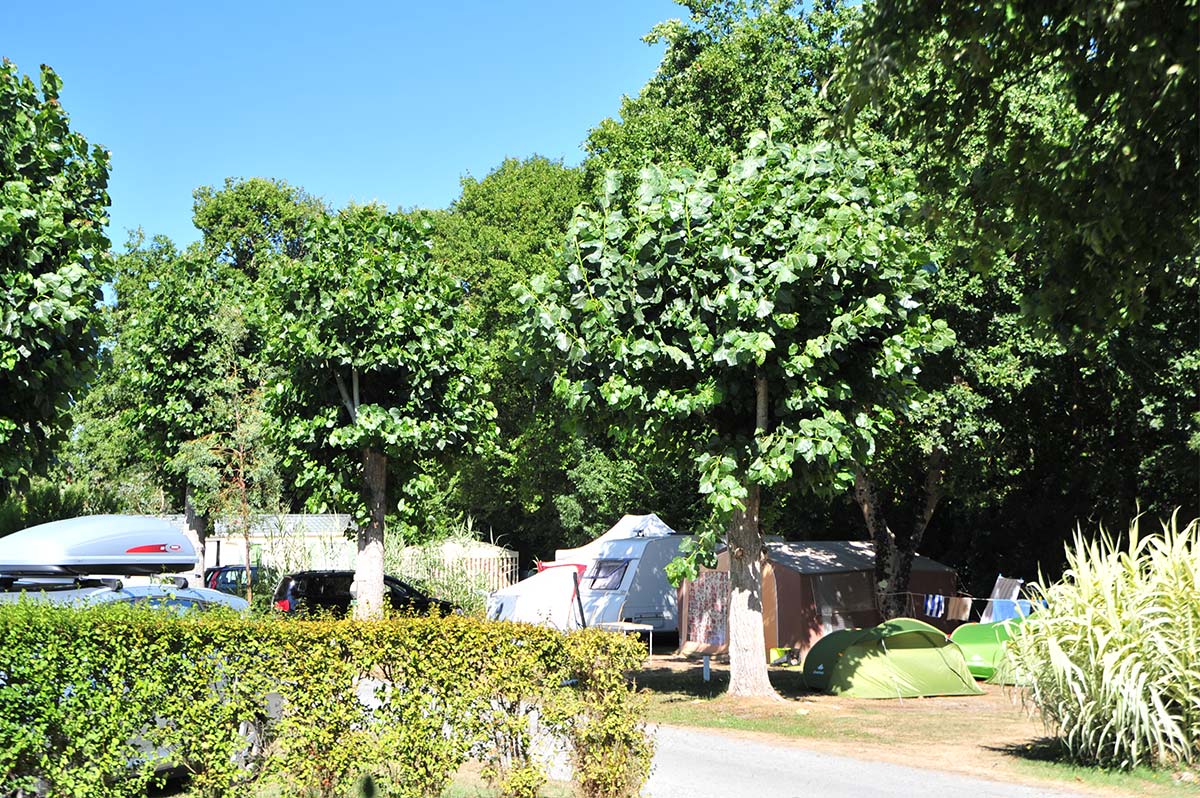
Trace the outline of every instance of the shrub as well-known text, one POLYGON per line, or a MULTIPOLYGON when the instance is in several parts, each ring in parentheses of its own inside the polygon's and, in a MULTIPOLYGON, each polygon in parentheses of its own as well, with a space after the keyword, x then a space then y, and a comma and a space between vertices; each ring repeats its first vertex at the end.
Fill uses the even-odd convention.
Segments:
POLYGON ((17 794, 38 785, 48 794, 84 798, 143 794, 153 777, 156 757, 133 746, 132 741, 153 722, 155 700, 166 688, 152 664, 165 651, 153 635, 129 613, 110 612, 86 614, 23 603, 4 607, 0 632, 0 794, 17 794), (126 647, 114 651, 111 644, 121 639, 126 647))
POLYGON ((535 794, 546 777, 530 753, 533 717, 542 731, 567 738, 586 796, 635 795, 647 773, 649 748, 642 729, 641 706, 624 674, 642 658, 638 641, 596 631, 564 635, 553 630, 459 617, 406 617, 373 622, 248 617, 227 613, 177 615, 157 609, 110 606, 80 610, 23 602, 0 606, 0 795, 9 796, 40 783, 51 793, 85 797, 142 793, 155 779, 155 765, 171 762, 191 772, 191 794, 212 798, 250 794, 259 787, 276 786, 282 794, 341 795, 365 778, 387 795, 414 798, 440 795, 459 766, 472 753, 483 759, 505 795, 535 794))
POLYGON ((1160 766, 1200 761, 1200 524, 1195 520, 1182 529, 1173 517, 1160 534, 1142 535, 1135 519, 1123 545, 1102 530, 1095 540, 1086 540, 1080 531, 1067 551, 1067 569, 1059 583, 1032 586, 1031 597, 1046 604, 1023 623, 1023 632, 1012 641, 1016 667, 1029 679, 1032 699, 1073 759, 1084 763, 1128 768, 1143 764, 1160 766))
POLYGON ((596 630, 582 630, 566 638, 566 660, 575 689, 562 693, 548 707, 548 720, 565 734, 575 771, 575 781, 585 798, 623 798, 636 795, 649 775, 654 748, 644 726, 645 698, 628 687, 626 674, 641 667, 645 654, 636 640, 596 630))

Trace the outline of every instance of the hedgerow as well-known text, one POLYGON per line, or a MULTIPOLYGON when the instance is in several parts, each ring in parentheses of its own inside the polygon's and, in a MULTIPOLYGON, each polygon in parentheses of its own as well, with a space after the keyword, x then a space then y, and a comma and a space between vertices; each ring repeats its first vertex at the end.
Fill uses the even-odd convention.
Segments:
POLYGON ((81 798, 143 794, 168 765, 188 771, 193 795, 223 798, 274 786, 297 795, 344 796, 354 783, 368 776, 384 795, 417 798, 440 795, 460 765, 469 757, 480 759, 502 795, 534 795, 547 778, 533 742, 536 734, 555 739, 570 752, 581 794, 597 798, 635 795, 647 776, 652 750, 642 722, 643 705, 627 676, 642 663, 643 651, 635 640, 593 631, 565 635, 554 630, 458 617, 413 617, 374 622, 249 618, 227 613, 176 615, 159 610, 122 607, 74 609, 26 603, 0 606, 0 795, 7 798, 31 791, 81 798))

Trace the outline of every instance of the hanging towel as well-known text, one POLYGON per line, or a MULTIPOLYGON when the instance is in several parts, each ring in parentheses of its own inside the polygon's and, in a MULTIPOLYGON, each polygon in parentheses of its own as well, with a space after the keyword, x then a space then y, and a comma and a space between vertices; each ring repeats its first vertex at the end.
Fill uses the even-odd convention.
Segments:
MULTIPOLYGON (((988 602, 981 615, 980 622, 987 623, 1001 619, 995 617, 997 602, 1004 601, 1013 602, 1018 596, 1023 580, 1015 578, 1007 578, 999 574, 988 602)), ((1016 610, 1012 610, 1008 617, 1012 617, 1016 610)))
POLYGON ((944 617, 946 610, 946 596, 930 594, 925 597, 925 616, 932 618, 940 618, 944 617))
POLYGON ((1027 600, 998 600, 991 603, 993 608, 991 619, 994 622, 1027 617, 1031 611, 1031 603, 1027 600))
POLYGON ((966 621, 969 617, 973 601, 971 597, 958 596, 960 597, 952 597, 947 600, 945 617, 949 620, 966 621))

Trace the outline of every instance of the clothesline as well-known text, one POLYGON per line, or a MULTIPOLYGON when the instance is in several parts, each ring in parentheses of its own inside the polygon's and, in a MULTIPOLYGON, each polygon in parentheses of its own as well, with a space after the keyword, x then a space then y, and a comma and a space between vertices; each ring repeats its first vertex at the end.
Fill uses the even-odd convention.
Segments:
POLYGON ((996 621, 1029 615, 1032 608, 1031 602, 1027 600, 999 598, 978 598, 968 595, 947 596, 942 594, 920 593, 910 591, 877 593, 877 609, 883 611, 879 599, 889 597, 905 597, 905 613, 911 616, 922 615, 929 618, 965 621, 969 619, 976 602, 984 602, 984 607, 980 617, 991 621, 996 621))

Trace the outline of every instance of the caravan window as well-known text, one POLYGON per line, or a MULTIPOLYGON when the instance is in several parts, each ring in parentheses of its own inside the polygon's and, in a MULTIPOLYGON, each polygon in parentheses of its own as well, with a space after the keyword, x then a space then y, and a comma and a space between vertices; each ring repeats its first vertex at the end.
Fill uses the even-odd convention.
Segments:
POLYGON ((597 560, 585 574, 582 581, 585 587, 595 590, 619 590, 624 577, 630 560, 597 560))

